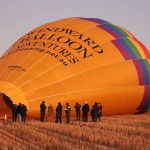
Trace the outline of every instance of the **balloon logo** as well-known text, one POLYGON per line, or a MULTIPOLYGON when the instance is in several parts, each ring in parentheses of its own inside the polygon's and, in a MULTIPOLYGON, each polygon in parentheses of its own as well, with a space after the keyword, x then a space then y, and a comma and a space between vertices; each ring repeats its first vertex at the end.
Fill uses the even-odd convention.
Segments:
MULTIPOLYGON (((5 112, 9 111, 7 106, 10 101, 17 104, 20 102, 28 106, 28 115, 35 117, 39 116, 39 105, 44 100, 47 104, 52 103, 55 108, 57 104, 60 101, 64 107, 68 101, 73 109, 76 102, 78 102, 82 105, 86 100, 91 106, 96 102, 100 102, 103 106, 103 115, 125 114, 143 112, 148 110, 150 106, 150 55, 148 51, 141 42, 138 41, 130 32, 123 28, 106 21, 100 19, 90 18, 78 18, 67 18, 53 22, 51 22, 36 28, 20 38, 4 53, 0 60, 0 93, 0 104, 1 102, 0 111, 5 112)), ((72 115, 75 114, 72 108, 72 115)))

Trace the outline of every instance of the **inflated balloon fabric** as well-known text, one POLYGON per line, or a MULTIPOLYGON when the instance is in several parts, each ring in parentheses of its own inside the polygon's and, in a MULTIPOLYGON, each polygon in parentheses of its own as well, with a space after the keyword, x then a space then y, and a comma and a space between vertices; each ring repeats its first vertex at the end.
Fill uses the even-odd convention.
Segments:
MULTIPOLYGON (((36 28, 23 36, 8 49, 0 59, 0 92, 9 97, 15 104, 24 103, 28 108, 28 116, 39 117, 40 102, 45 101, 46 105, 50 103, 56 108, 58 102, 62 102, 63 108, 68 101, 70 103, 72 110, 71 115, 75 116, 74 106, 76 102, 79 102, 82 106, 86 100, 91 107, 96 102, 100 102, 103 107, 103 115, 127 114, 148 111, 150 104, 150 55, 148 51, 141 42, 140 42, 127 30, 121 27, 100 19, 90 18, 83 18, 77 17, 75 18, 68 18, 48 23, 36 28)), ((6 108, 3 102, 4 100, 1 95, 1 102, 3 105, 0 106, 1 111, 6 108)))

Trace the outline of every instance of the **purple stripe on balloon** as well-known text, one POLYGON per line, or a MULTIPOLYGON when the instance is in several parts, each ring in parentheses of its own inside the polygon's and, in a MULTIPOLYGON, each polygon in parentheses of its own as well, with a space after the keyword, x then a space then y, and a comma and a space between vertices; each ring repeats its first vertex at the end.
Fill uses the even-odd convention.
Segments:
POLYGON ((142 111, 147 111, 148 107, 149 109, 150 103, 150 86, 145 86, 144 89, 144 95, 142 99, 142 101, 138 107, 137 110, 142 111))
POLYGON ((101 19, 95 18, 81 18, 79 19, 86 20, 100 24, 107 24, 110 23, 106 21, 101 19))
POLYGON ((123 44, 120 44, 117 40, 113 40, 112 42, 118 49, 124 57, 126 60, 132 59, 131 58, 129 54, 126 49, 121 45, 123 44))
POLYGON ((116 38, 120 38, 120 35, 115 32, 109 28, 107 28, 104 26, 97 26, 100 28, 106 31, 110 34, 114 36, 116 38))
POLYGON ((127 32, 124 31, 120 28, 119 27, 112 24, 103 24, 102 26, 103 28, 116 34, 117 34, 118 37, 128 37, 129 36, 127 32))
POLYGON ((135 60, 133 62, 136 68, 139 80, 139 85, 143 85, 144 83, 144 73, 142 69, 142 66, 140 62, 141 61, 135 60))

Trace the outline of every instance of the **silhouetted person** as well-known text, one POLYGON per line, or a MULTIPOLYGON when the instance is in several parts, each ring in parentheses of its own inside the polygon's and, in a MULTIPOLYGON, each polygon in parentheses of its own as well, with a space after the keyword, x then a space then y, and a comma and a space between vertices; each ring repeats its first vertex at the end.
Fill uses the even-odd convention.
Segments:
POLYGON ((17 105, 15 103, 12 107, 12 121, 15 122, 16 122, 17 118, 17 105))
POLYGON ((24 122, 25 124, 26 120, 26 116, 27 108, 23 103, 22 105, 22 111, 21 116, 22 122, 24 122))
POLYGON ((45 102, 43 101, 40 106, 40 121, 43 122, 45 117, 45 113, 46 107, 45 102))
POLYGON ((50 103, 48 107, 48 118, 49 122, 52 121, 53 121, 53 107, 51 103, 50 103))
POLYGON ((80 119, 80 109, 81 105, 77 102, 75 106, 76 116, 76 120, 79 121, 80 119))
POLYGON ((83 121, 86 122, 88 121, 88 113, 90 110, 89 106, 87 102, 86 101, 82 108, 83 117, 83 121))
POLYGON ((22 114, 21 116, 22 112, 22 104, 20 102, 17 107, 17 115, 20 122, 21 122, 22 118, 22 114))
POLYGON ((96 122, 98 117, 99 109, 97 102, 93 105, 92 112, 92 121, 96 122))
POLYGON ((62 106, 60 102, 59 102, 56 108, 56 123, 61 122, 62 122, 62 106))
POLYGON ((94 106, 93 104, 91 111, 90 111, 93 123, 94 121, 94 106))
POLYGON ((66 106, 65 111, 67 123, 71 122, 70 121, 70 117, 71 107, 70 108, 69 103, 66 103, 66 106))
POLYGON ((101 103, 98 103, 98 116, 99 122, 101 120, 102 114, 102 107, 101 103))

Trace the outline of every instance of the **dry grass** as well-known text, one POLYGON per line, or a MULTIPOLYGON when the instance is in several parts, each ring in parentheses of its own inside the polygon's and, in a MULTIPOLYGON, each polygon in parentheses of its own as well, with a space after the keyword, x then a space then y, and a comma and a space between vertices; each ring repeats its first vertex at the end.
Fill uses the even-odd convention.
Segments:
POLYGON ((25 124, 19 123, 20 122, 15 123, 7 122, 0 122, 0 149, 3 150, 62 150, 99 150, 104 149, 111 150, 115 149, 128 150, 150 150, 150 114, 146 118, 144 115, 136 116, 133 115, 129 116, 121 117, 123 116, 103 117, 101 122, 95 122, 97 123, 90 122, 86 123, 73 121, 69 124, 63 123, 62 124, 50 123, 47 122, 43 123, 33 120, 29 121, 25 124))

